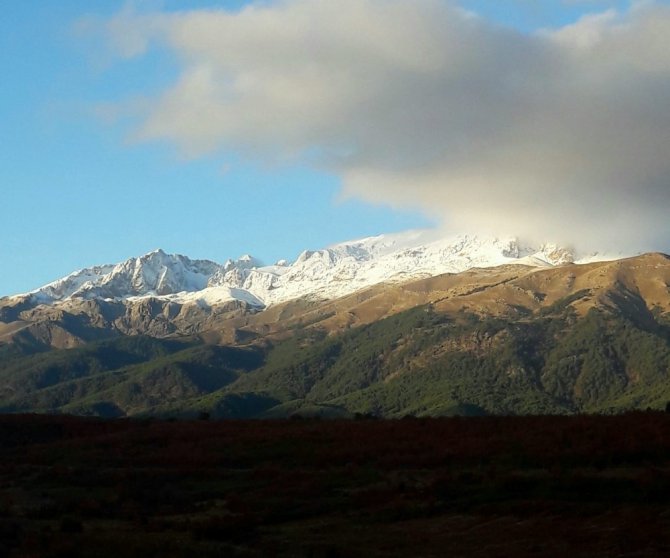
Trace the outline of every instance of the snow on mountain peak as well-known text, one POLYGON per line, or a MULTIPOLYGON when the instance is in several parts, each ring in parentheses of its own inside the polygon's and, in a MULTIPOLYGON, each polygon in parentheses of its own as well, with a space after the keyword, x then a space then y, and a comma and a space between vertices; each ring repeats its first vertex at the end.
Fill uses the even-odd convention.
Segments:
POLYGON ((182 303, 216 304, 228 300, 241 300, 253 306, 261 307, 301 297, 335 298, 384 281, 400 281, 446 273, 458 273, 474 267, 489 267, 513 263, 545 267, 573 262, 577 259, 571 249, 548 243, 538 247, 525 244, 514 238, 498 238, 463 234, 445 238, 433 230, 416 230, 402 233, 380 235, 336 244, 321 250, 304 250, 292 264, 282 260, 271 266, 265 266, 247 253, 236 260, 229 259, 223 265, 207 260, 192 260, 184 256, 168 254, 159 249, 114 265, 107 265, 81 270, 30 293, 38 303, 54 303, 72 298, 124 299, 142 297, 154 297, 182 303))
POLYGON ((104 299, 127 298, 132 296, 165 295, 185 291, 196 291, 205 288, 209 277, 219 269, 219 264, 206 260, 192 260, 182 255, 169 255, 159 249, 136 258, 132 258, 115 265, 105 265, 77 271, 62 279, 58 280, 30 293, 39 301, 50 302, 73 298, 100 298, 104 299))

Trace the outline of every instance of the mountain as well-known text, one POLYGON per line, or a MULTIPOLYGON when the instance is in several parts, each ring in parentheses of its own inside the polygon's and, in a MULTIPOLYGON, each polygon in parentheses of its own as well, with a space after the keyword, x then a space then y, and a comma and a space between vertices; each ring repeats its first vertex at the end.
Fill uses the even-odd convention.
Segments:
POLYGON ((191 416, 204 411, 215 417, 277 417, 295 415, 351 416, 360 413, 391 417, 412 415, 608 412, 634 408, 662 408, 670 398, 670 257, 660 254, 580 264, 566 262, 576 257, 553 247, 523 249, 519 243, 460 237, 461 244, 438 240, 418 244, 411 234, 356 241, 301 255, 296 262, 266 268, 248 257, 218 265, 158 254, 133 265, 104 267, 101 273, 79 272, 94 279, 69 287, 73 293, 48 303, 43 290, 0 302, 0 411, 29 411, 126 416, 191 416), (303 289, 310 295, 256 304, 232 296, 210 305, 197 297, 227 289, 251 293, 251 285, 270 275, 280 279, 292 276, 286 291, 303 289), (135 289, 123 298, 86 298, 109 283, 135 289), (153 266, 150 273, 142 268, 153 260, 176 266, 182 273, 153 266), (189 281, 205 289, 158 294, 157 289, 179 290, 189 281), (334 270, 362 281, 341 287, 334 270))

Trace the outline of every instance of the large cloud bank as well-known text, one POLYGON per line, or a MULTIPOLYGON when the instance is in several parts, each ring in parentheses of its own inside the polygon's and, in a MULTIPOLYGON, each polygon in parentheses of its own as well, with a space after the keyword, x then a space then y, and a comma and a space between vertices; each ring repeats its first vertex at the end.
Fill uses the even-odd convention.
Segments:
POLYGON ((341 176, 345 194, 395 206, 420 208, 455 231, 484 231, 636 249, 670 249, 670 228, 666 222, 670 203, 670 7, 645 1, 626 12, 609 11, 584 17, 571 26, 527 34, 498 26, 447 1, 431 0, 286 0, 251 6, 236 12, 218 10, 140 14, 125 10, 106 25, 109 34, 123 56, 140 56, 153 47, 173 50, 180 65, 179 81, 146 104, 136 134, 140 139, 173 141, 189 157, 209 152, 234 153, 267 163, 304 162, 341 176))

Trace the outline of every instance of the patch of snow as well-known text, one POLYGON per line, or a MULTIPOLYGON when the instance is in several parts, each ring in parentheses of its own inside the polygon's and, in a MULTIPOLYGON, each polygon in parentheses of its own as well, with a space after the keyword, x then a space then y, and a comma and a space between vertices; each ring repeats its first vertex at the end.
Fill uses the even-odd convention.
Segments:
MULTIPOLYGON (((152 296, 156 299, 183 304, 195 303, 202 307, 212 307, 223 303, 237 300, 245 302, 253 306, 260 308, 264 307, 263 302, 248 292, 242 289, 222 286, 217 287, 209 287, 199 290, 191 292, 187 291, 160 296, 152 296)), ((145 298, 147 297, 134 297, 136 299, 145 298)))

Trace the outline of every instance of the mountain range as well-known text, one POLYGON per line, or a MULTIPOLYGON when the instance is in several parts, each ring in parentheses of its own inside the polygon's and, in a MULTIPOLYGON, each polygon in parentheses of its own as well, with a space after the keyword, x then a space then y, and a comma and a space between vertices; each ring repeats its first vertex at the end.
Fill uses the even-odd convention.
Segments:
POLYGON ((345 242, 320 250, 304 250, 293 263, 282 260, 273 265, 264 265, 250 254, 221 264, 206 260, 192 260, 185 256, 167 254, 160 249, 120 263, 97 266, 80 270, 28 293, 0 299, 0 317, 9 327, 0 326, 0 342, 27 336, 53 347, 68 348, 115 333, 128 334, 148 334, 155 337, 190 334, 222 328, 221 322, 239 315, 256 313, 290 301, 315 302, 333 300, 381 283, 393 284, 449 273, 460 273, 468 269, 494 267, 507 264, 523 265, 538 269, 575 262, 584 262, 605 257, 594 254, 587 257, 575 254, 573 250, 552 244, 532 246, 513 238, 504 239, 466 235, 444 238, 434 231, 418 230, 345 242))
POLYGON ((206 412, 219 417, 284 416, 297 413, 342 416, 363 413, 378 415, 488 413, 564 413, 662 406, 670 396, 670 259, 661 253, 614 259, 550 244, 535 246, 515 240, 464 235, 444 238, 431 231, 413 231, 337 244, 326 249, 302 252, 295 261, 265 265, 249 255, 222 264, 156 251, 121 263, 84 269, 33 291, 0 299, 0 410, 54 412, 119 416, 151 414, 177 416, 206 412))
POLYGON ((420 230, 368 238, 339 244, 320 250, 304 250, 293 263, 282 260, 273 265, 266 265, 249 255, 220 264, 207 260, 193 260, 181 255, 169 255, 160 249, 120 263, 97 266, 77 271, 65 277, 19 297, 40 304, 54 304, 73 299, 129 300, 146 297, 183 303, 215 304, 231 300, 239 300, 261 308, 300 297, 321 298, 335 298, 384 281, 399 281, 448 273, 457 273, 473 267, 489 267, 512 263, 541 267, 609 258, 595 254, 577 257, 572 250, 552 244, 537 246, 526 245, 514 238, 504 239, 466 235, 439 239, 434 231, 420 230))

